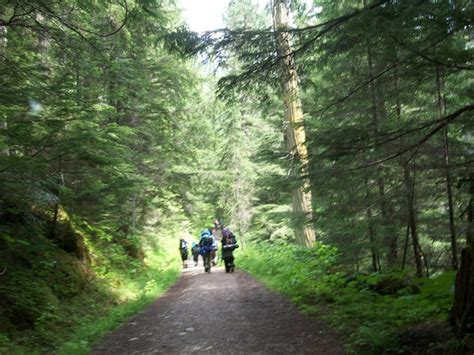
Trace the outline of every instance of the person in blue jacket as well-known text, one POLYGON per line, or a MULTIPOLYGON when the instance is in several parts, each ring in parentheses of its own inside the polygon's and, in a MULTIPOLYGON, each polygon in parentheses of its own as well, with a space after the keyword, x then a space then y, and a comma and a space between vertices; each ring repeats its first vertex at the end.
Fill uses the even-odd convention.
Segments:
POLYGON ((195 266, 198 266, 198 260, 200 252, 200 250, 199 246, 196 242, 192 242, 192 245, 191 252, 193 256, 193 259, 195 266))
POLYGON ((206 272, 210 273, 211 269, 211 254, 213 250, 212 243, 213 245, 213 239, 211 233, 208 229, 204 229, 206 230, 201 231, 200 239, 199 243, 200 253, 203 259, 205 272, 206 272))

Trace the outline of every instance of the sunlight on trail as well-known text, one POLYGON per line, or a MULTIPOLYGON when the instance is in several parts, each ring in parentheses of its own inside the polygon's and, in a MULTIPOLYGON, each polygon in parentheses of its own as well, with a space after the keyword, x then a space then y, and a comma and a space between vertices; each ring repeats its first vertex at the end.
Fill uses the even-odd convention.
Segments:
MULTIPOLYGON (((182 269, 182 273, 185 274, 189 274, 193 275, 200 274, 204 274, 204 267, 201 265, 196 266, 192 265, 182 269)), ((224 271, 224 267, 220 266, 213 266, 211 270, 211 274, 216 273, 223 273, 224 271)), ((191 262, 189 262, 188 265, 191 265, 191 262)))
POLYGON ((135 353, 139 354, 160 353, 172 354, 193 353, 255 353, 344 354, 339 341, 321 322, 305 317, 288 301, 264 287, 246 273, 239 271, 228 275, 222 267, 217 267, 209 274, 203 272, 203 266, 183 268, 180 280, 162 297, 146 310, 137 315, 97 345, 93 353, 97 355, 135 353), (213 330, 218 331, 222 336, 215 336, 213 330), (223 335, 226 341, 221 340, 223 335))

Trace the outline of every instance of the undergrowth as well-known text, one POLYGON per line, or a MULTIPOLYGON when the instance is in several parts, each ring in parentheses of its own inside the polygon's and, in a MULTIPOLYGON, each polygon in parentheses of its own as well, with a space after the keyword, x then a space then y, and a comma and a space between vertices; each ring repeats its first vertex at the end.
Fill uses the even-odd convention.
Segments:
POLYGON ((454 274, 451 272, 440 274, 431 278, 415 278, 410 271, 395 271, 384 274, 346 274, 338 265, 338 255, 336 249, 322 244, 311 250, 292 245, 280 245, 264 242, 248 246, 238 254, 238 265, 262 281, 269 287, 286 295, 304 311, 325 318, 344 337, 349 352, 369 354, 394 353, 413 353, 419 350, 423 353, 430 349, 435 353, 444 352, 459 346, 453 338, 446 321, 453 301, 454 287, 454 274))
POLYGON ((52 242, 43 236, 40 228, 37 232, 16 230, 14 242, 7 246, 9 261, 9 265, 0 282, 0 337, 0 354, 38 354, 46 353, 67 354, 87 354, 95 342, 107 332, 112 330, 122 323, 126 318, 134 314, 148 304, 175 282, 179 274, 180 268, 178 257, 175 252, 176 238, 170 235, 166 238, 156 239, 157 230, 118 243, 109 231, 91 226, 83 222, 74 226, 74 232, 83 236, 88 256, 83 260, 61 250, 52 242), (142 255, 138 258, 129 255, 133 245, 139 245, 142 255))

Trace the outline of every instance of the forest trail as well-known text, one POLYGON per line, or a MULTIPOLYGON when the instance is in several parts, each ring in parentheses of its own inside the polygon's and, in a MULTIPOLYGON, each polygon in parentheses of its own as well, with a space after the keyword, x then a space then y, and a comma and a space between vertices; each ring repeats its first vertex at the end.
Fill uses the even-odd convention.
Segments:
POLYGON ((289 301, 267 289, 246 273, 239 271, 227 275, 221 267, 213 268, 212 274, 204 274, 202 266, 184 269, 180 280, 162 297, 158 299, 150 306, 130 319, 117 330, 104 338, 93 350, 92 354, 153 354, 157 353, 176 354, 189 353, 248 354, 252 353, 267 354, 281 353, 314 354, 343 354, 344 352, 336 336, 321 322, 304 316, 289 301))

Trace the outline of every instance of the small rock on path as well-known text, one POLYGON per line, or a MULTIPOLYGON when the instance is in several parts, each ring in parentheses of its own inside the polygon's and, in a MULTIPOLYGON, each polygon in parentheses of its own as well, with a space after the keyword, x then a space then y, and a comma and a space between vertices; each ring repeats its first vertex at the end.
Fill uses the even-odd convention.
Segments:
POLYGON ((204 273, 202 267, 183 269, 183 274, 179 281, 164 295, 147 308, 130 319, 117 330, 107 336, 93 349, 92 354, 176 354, 197 353, 220 354, 345 354, 336 336, 321 322, 303 315, 289 301, 267 289, 246 273, 238 271, 227 275, 222 268, 213 268, 211 274, 204 273))

